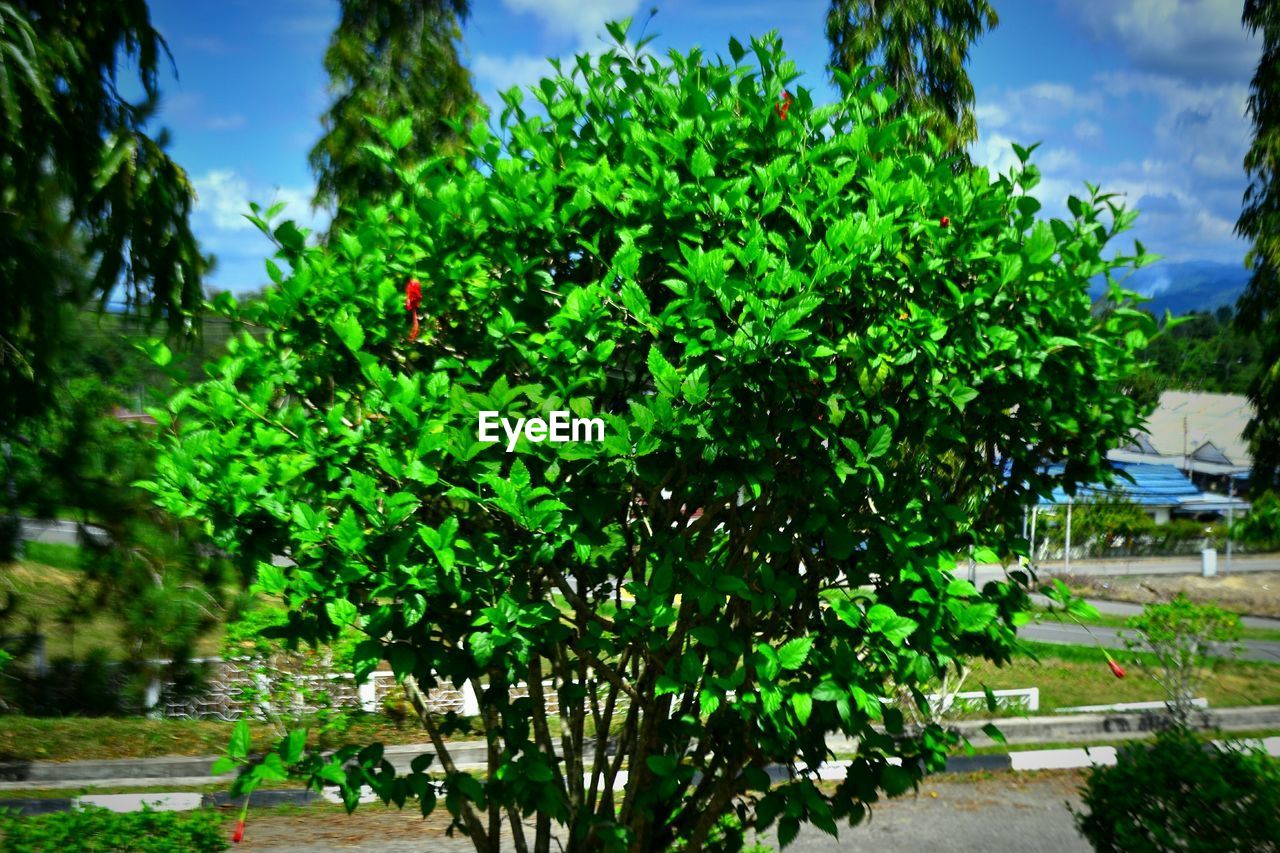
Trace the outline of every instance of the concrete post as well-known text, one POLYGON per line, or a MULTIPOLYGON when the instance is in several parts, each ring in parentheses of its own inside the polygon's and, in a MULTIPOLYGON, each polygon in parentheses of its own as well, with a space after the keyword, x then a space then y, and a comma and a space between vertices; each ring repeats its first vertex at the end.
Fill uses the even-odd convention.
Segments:
POLYGON ((1069 573, 1070 569, 1071 535, 1072 517, 1072 508, 1073 500, 1072 496, 1068 495, 1065 541, 1064 562, 1064 573, 1069 573))
POLYGON ((367 713, 372 713, 378 711, 376 684, 371 674, 366 681, 357 685, 357 694, 360 704, 362 710, 367 713))
POLYGON ((477 696, 472 684, 469 680, 464 682, 462 687, 463 701, 462 716, 470 717, 479 716, 481 712, 477 696))
POLYGON ((1233 549, 1232 534, 1234 493, 1234 474, 1228 472, 1228 478, 1229 488, 1228 493, 1229 501, 1227 511, 1227 522, 1226 555, 1225 572, 1230 573, 1232 569, 1232 555, 1233 549))

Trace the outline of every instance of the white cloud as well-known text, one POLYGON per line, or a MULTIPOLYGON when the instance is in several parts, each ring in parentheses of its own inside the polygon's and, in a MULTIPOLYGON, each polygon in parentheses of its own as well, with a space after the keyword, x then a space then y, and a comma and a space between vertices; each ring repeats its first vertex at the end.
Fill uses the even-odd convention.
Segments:
POLYGON ((325 227, 330 217, 328 211, 312 211, 310 201, 314 194, 313 187, 269 187, 256 185, 232 169, 214 169, 192 179, 198 197, 193 218, 197 226, 202 248, 214 254, 218 262, 208 284, 237 292, 259 286, 266 280, 263 260, 274 252, 272 244, 243 216, 250 212, 249 203, 253 200, 265 209, 278 202, 286 203, 283 212, 273 222, 289 219, 313 233, 325 227))
POLYGON ((285 202, 282 217, 294 220, 301 226, 313 230, 324 227, 329 218, 328 212, 311 210, 310 201, 314 194, 313 187, 279 187, 269 188, 251 185, 244 177, 229 169, 217 169, 192 179, 197 195, 195 215, 206 220, 215 230, 223 232, 239 232, 257 230, 245 217, 253 200, 265 209, 278 202, 285 202))
POLYGON ((503 0, 505 6, 513 12, 532 14, 554 34, 573 38, 576 47, 584 46, 598 36, 606 33, 604 23, 632 16, 640 5, 639 0, 595 0, 585 3, 580 0, 503 0))
POLYGON ((248 212, 248 183, 231 170, 212 170, 192 181, 197 195, 196 214, 207 218, 216 228, 227 231, 251 230, 253 226, 242 215, 248 212))
POLYGON ((471 68, 476 77, 492 86, 495 90, 503 92, 515 86, 523 88, 537 83, 541 78, 554 76, 555 72, 546 57, 529 55, 499 56, 488 54, 478 54, 472 63, 471 68))
POLYGON ((247 125, 247 120, 245 116, 241 114, 232 114, 228 115, 216 115, 208 116, 203 120, 204 127, 210 130, 229 130, 242 128, 247 125))
POLYGON ((1096 139, 1102 136, 1103 132, 1101 127, 1094 122, 1087 119, 1082 119, 1073 126, 1072 131, 1074 135, 1078 140, 1085 141, 1096 139))
POLYGON ((182 40, 182 45, 185 49, 214 56, 226 55, 230 51, 227 43, 222 39, 210 36, 185 36, 182 40))
POLYGON ((1067 84, 1041 81, 1027 86, 1000 91, 994 98, 980 92, 974 114, 981 132, 984 128, 997 129, 1012 133, 1022 141, 1031 141, 1042 136, 1064 116, 1099 113, 1103 102, 1098 93, 1081 91, 1067 84))
POLYGON ((1160 102, 1161 112, 1153 128, 1157 149, 1163 155, 1177 160, 1190 170, 1206 178, 1242 181, 1243 159, 1251 138, 1252 128, 1246 112, 1249 88, 1243 83, 1192 85, 1168 76, 1138 73, 1101 74, 1097 78, 1108 92, 1117 97, 1141 96, 1152 97, 1160 102))
POLYGON ((1135 67, 1181 77, 1222 79, 1246 79, 1257 64, 1260 53, 1260 41, 1249 36, 1242 26, 1242 3, 1238 0, 1061 0, 1062 6, 1081 21, 1097 40, 1113 45, 1125 53, 1135 67))

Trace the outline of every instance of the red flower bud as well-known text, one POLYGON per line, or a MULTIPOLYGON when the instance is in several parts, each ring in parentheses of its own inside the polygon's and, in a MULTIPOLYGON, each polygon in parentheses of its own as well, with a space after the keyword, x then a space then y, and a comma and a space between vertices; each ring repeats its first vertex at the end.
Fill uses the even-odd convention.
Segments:
POLYGON ((421 283, 416 279, 409 279, 406 286, 406 310, 411 311, 416 311, 421 304, 422 298, 421 283))
POLYGON ((939 221, 940 227, 947 228, 950 224, 950 220, 948 216, 942 216, 939 221))
POLYGON ((1124 678, 1126 674, 1124 669, 1115 661, 1108 659, 1108 664, 1112 672, 1116 678, 1124 678))
POLYGON ((240 819, 236 825, 232 837, 232 841, 235 843, 240 843, 244 837, 245 831, 245 819, 240 819))

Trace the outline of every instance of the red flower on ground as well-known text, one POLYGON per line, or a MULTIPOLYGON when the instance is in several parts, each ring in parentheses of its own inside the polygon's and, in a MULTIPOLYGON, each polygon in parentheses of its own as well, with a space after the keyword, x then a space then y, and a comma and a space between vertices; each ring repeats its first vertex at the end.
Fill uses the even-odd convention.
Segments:
POLYGON ((417 311, 422 301, 421 283, 416 279, 410 278, 406 285, 405 308, 411 313, 412 323, 409 338, 411 342, 416 340, 419 334, 419 320, 417 311))
POLYGON ((1126 674, 1124 669, 1115 661, 1109 659, 1108 664, 1112 672, 1116 678, 1124 678, 1126 674))
POLYGON ((950 220, 948 216, 942 216, 939 221, 940 227, 947 228, 950 224, 950 220))
POLYGON ((241 819, 237 823, 231 840, 235 843, 240 843, 244 837, 245 831, 245 820, 241 819))

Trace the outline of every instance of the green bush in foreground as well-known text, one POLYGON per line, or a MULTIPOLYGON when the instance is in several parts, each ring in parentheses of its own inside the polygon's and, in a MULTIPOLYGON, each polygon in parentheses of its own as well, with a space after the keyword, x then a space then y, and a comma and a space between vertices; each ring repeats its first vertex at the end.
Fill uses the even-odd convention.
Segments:
POLYGON ((148 810, 121 814, 93 807, 24 818, 8 812, 0 814, 0 853, 66 853, 119 851, 123 853, 208 853, 225 850, 229 847, 220 815, 216 811, 200 809, 190 812, 160 812, 148 810))
POLYGON ((1082 793, 1084 811, 1075 813, 1078 829, 1099 853, 1146 853, 1150 851, 1247 851, 1257 853, 1280 850, 1280 762, 1261 751, 1219 746, 1176 727, 1158 734, 1154 743, 1135 743, 1120 749, 1115 767, 1097 766, 1090 773, 1082 793))
MULTIPOLYGON (((377 745, 320 757, 293 735, 243 777, 246 786, 288 774, 341 784, 352 808, 362 783, 397 805, 443 806, 480 851, 496 851, 504 823, 517 850, 548 851, 555 823, 570 850, 735 849, 746 832, 774 827, 785 846, 806 821, 831 834, 940 765, 957 737, 936 723, 913 727, 883 701, 907 693, 921 708, 941 675, 972 656, 1007 662, 1029 605, 1023 572, 977 587, 953 575, 955 553, 995 560, 1026 548, 1017 531, 1030 496, 1104 477, 1105 453, 1137 425, 1140 412, 1120 391, 1155 325, 1113 281, 1114 311, 1095 314, 1088 283, 1146 258, 1113 258, 1106 243, 1134 217, 1098 190, 1069 201, 1069 220, 1037 221, 1033 166, 1002 177, 960 167, 914 116, 892 117, 879 80, 837 73, 840 100, 818 106, 772 37, 711 62, 700 50, 659 58, 620 46, 563 66, 533 89, 541 107, 526 111, 513 90, 496 129, 477 123, 462 154, 403 165, 409 122, 386 126, 380 156, 401 189, 362 207, 319 248, 288 221, 273 230, 289 273, 270 263, 277 284, 251 312, 264 338, 244 338, 156 417, 170 441, 152 487, 167 510, 203 521, 227 554, 257 568, 259 589, 289 608, 288 638, 325 643, 354 627, 358 676, 386 661, 409 690, 470 682, 490 748, 483 772, 458 770, 445 740, 457 719, 423 718, 436 750, 398 774, 377 745), (562 410, 605 420, 603 441, 479 441, 479 411, 516 419, 562 410), (835 731, 858 741, 846 782, 820 788, 812 777, 835 731), (410 278, 421 281, 421 335, 412 335, 410 278), (796 777, 772 785, 769 768, 793 766, 796 777), (1061 481, 1041 466, 1068 459, 1061 481), (289 554, 294 566, 272 566, 270 554, 289 554)), ((246 761, 244 737, 230 758, 246 761)))

